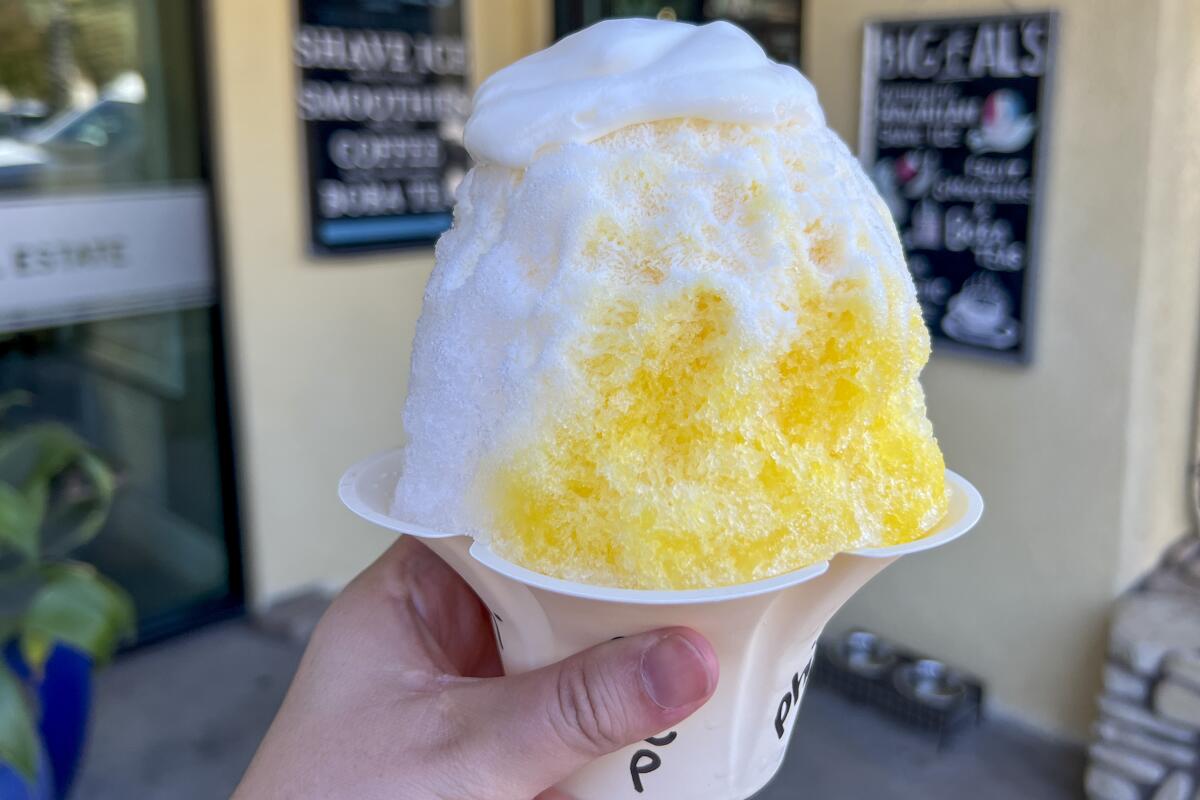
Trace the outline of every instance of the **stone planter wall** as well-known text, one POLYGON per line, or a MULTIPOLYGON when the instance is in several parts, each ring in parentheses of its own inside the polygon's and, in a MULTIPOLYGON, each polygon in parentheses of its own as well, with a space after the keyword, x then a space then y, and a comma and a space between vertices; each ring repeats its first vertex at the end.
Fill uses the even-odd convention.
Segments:
POLYGON ((1200 800, 1200 538, 1191 534, 1173 545, 1150 576, 1118 601, 1110 635, 1109 651, 1094 738, 1090 747, 1086 787, 1089 800, 1200 800))

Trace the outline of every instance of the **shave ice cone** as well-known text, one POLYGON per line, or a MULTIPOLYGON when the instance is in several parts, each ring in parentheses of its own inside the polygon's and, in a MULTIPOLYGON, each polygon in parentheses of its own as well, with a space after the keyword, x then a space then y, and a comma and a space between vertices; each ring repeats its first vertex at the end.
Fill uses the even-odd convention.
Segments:
POLYGON ((710 639, 721 662, 721 680, 711 701, 677 728, 596 761, 560 787, 579 800, 643 797, 737 800, 757 791, 778 769, 808 677, 817 636, 838 607, 893 558, 946 542, 973 526, 983 506, 970 484, 947 470, 927 416, 919 375, 929 356, 929 338, 890 212, 851 154, 826 124, 813 87, 795 68, 771 62, 748 34, 727 22, 702 25, 633 19, 601 22, 497 73, 480 87, 464 137, 476 164, 459 186, 453 228, 440 239, 414 342, 403 449, 363 463, 345 476, 341 496, 353 510, 383 526, 421 537, 469 582, 491 609, 506 670, 517 672, 542 666, 609 639, 669 625, 691 626, 710 639))

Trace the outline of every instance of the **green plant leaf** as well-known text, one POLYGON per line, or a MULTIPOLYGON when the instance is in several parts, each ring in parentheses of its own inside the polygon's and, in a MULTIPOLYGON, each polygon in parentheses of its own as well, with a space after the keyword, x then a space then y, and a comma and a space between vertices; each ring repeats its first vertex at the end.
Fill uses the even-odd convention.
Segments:
POLYGON ((59 642, 73 646, 88 654, 98 666, 108 662, 121 642, 132 637, 136 629, 136 618, 132 601, 126 592, 89 565, 73 562, 45 567, 47 583, 36 592, 22 622, 20 640, 21 650, 33 670, 40 671, 54 643, 59 642))
POLYGON ((0 642, 8 641, 14 632, 7 626, 14 625, 25 610, 36 591, 45 583, 45 579, 37 565, 26 562, 13 565, 0 564, 0 642))
POLYGON ((0 480, 21 488, 38 481, 48 481, 66 468, 87 450, 83 441, 67 427, 59 423, 47 422, 28 425, 0 436, 0 480))
POLYGON ((46 495, 44 485, 33 487, 31 492, 23 492, 5 482, 0 482, 0 549, 8 549, 16 552, 25 559, 35 559, 39 548, 40 530, 44 518, 46 495))
POLYGON ((9 765, 30 782, 35 781, 38 758, 39 744, 24 689, 20 681, 4 663, 0 661, 0 761, 9 765))
POLYGON ((110 502, 116 489, 116 478, 113 472, 104 461, 89 451, 83 451, 79 458, 80 467, 91 480, 99 496, 106 502, 110 502))
POLYGON ((43 520, 40 539, 43 556, 61 557, 95 537, 102 528, 109 514, 116 485, 115 476, 105 463, 90 452, 84 451, 79 454, 76 463, 86 486, 81 495, 55 504, 43 520))

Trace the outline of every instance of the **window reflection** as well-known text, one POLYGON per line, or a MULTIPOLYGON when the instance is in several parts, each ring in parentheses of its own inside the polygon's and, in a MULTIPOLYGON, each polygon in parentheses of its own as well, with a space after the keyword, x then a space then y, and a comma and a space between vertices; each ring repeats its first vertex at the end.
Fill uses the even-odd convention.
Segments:
POLYGON ((0 193, 26 193, 155 183, 199 177, 195 82, 190 66, 194 3, 183 0, 0 0, 0 193))
POLYGON ((225 403, 208 236, 197 43, 198 0, 0 0, 0 285, 10 289, 0 296, 0 393, 17 388, 33 396, 32 404, 11 414, 13 424, 50 419, 64 422, 92 444, 117 471, 119 489, 106 529, 80 554, 133 593, 144 636, 152 637, 240 606, 242 587, 232 503, 229 435, 223 412, 225 403))

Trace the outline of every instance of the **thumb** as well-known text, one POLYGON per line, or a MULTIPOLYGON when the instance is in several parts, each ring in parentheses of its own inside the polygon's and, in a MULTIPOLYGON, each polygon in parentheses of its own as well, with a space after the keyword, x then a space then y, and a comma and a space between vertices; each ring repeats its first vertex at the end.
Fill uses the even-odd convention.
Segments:
POLYGON ((470 705, 484 724, 472 726, 483 734, 470 744, 480 772, 509 791, 511 797, 530 797, 563 779, 596 758, 665 731, 694 712, 711 697, 718 680, 718 663, 712 647, 701 635, 687 628, 670 628, 607 642, 553 665, 522 675, 482 681, 461 689, 479 694, 470 705))

